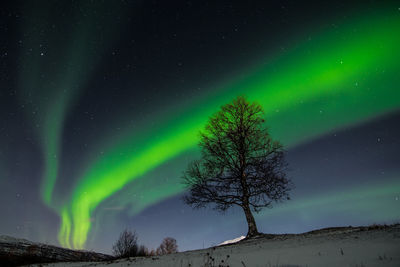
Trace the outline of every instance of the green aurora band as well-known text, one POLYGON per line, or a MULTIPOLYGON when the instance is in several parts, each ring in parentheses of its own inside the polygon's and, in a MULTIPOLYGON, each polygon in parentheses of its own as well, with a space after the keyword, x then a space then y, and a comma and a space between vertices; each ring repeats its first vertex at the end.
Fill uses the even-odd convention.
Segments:
POLYGON ((280 205, 278 209, 270 209, 260 215, 260 217, 271 217, 271 215, 282 213, 293 214, 297 211, 301 211, 303 214, 303 220, 311 222, 319 217, 325 217, 320 215, 323 213, 327 214, 332 213, 342 214, 345 212, 350 216, 356 216, 361 213, 366 213, 372 209, 377 211, 371 215, 371 220, 377 221, 390 221, 394 218, 400 218, 400 210, 396 208, 396 198, 400 191, 400 182, 398 175, 389 182, 371 184, 367 185, 359 186, 344 190, 340 192, 324 192, 323 194, 302 198, 287 204, 280 205), (328 211, 326 208, 327 206, 331 207, 328 211), (309 211, 305 215, 304 211, 309 211), (347 204, 352 202, 352 205, 347 204))
MULTIPOLYGON (((92 163, 75 186, 69 201, 59 211, 62 220, 59 235, 59 241, 64 247, 84 248, 91 226, 91 216, 99 204, 135 180, 142 179, 145 174, 166 162, 190 150, 195 150, 197 142, 197 133, 205 124, 209 116, 218 110, 219 106, 229 101, 238 94, 245 94, 252 100, 256 100, 264 106, 267 121, 273 136, 289 147, 302 143, 335 129, 359 123, 398 109, 400 105, 399 77, 400 55, 397 51, 400 46, 400 21, 398 12, 377 12, 373 15, 356 19, 336 29, 317 34, 312 40, 301 43, 283 55, 261 62, 257 70, 251 72, 244 79, 220 86, 213 96, 197 101, 191 110, 185 110, 166 120, 147 136, 135 131, 118 141, 99 158, 92 163)), ((167 193, 159 195, 155 189, 142 206, 147 206, 183 191, 179 184, 170 183, 167 193)))
POLYGON ((118 14, 124 14, 118 5, 93 5, 89 2, 81 3, 81 10, 74 10, 72 20, 83 16, 81 12, 85 13, 84 17, 79 26, 69 32, 64 32, 49 23, 54 20, 52 10, 60 8, 57 2, 44 6, 34 3, 26 3, 26 9, 31 12, 23 24, 24 36, 22 42, 21 59, 23 63, 21 71, 21 102, 26 108, 39 137, 44 160, 44 168, 41 186, 41 197, 45 204, 56 211, 60 209, 59 204, 53 196, 58 175, 61 152, 61 140, 66 116, 72 108, 75 101, 90 76, 90 72, 101 57, 92 51, 92 43, 101 43, 102 47, 98 49, 104 53, 113 37, 118 34, 119 23, 111 20, 118 14), (96 23, 101 20, 106 20, 107 27, 99 29, 96 23), (45 57, 55 58, 65 64, 55 64, 45 57), (106 9, 110 17, 106 18, 100 16, 106 9), (41 31, 47 31, 53 34, 43 35, 41 31), (93 9, 99 9, 98 13, 89 12, 93 9), (48 36, 54 36, 49 41, 48 36))

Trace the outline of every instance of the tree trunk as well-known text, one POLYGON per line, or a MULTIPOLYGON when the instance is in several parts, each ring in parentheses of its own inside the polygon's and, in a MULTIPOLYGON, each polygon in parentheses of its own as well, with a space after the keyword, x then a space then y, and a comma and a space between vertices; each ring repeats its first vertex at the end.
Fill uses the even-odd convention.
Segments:
POLYGON ((248 238, 253 237, 259 234, 259 232, 258 232, 255 220, 248 205, 249 204, 245 204, 244 203, 243 208, 246 218, 248 225, 248 232, 246 237, 248 238))
MULTIPOLYGON (((255 220, 251 212, 249 204, 249 196, 247 183, 246 179, 246 175, 242 167, 242 173, 241 180, 240 180, 243 192, 242 203, 242 207, 244 211, 248 225, 248 232, 246 237, 249 238, 253 237, 259 234, 257 228, 255 220)), ((242 165, 244 165, 243 161, 242 160, 242 165)))

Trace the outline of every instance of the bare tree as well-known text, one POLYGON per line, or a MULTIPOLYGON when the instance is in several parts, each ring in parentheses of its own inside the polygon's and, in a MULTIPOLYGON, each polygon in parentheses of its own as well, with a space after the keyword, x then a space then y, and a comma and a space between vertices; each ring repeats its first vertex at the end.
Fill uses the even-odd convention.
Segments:
POLYGON ((139 248, 137 241, 137 236, 136 232, 132 232, 126 229, 120 235, 118 239, 115 244, 114 244, 112 249, 115 256, 120 258, 125 257, 130 257, 137 256, 139 248))
POLYGON ((248 225, 247 237, 252 237, 258 234, 256 223, 251 211, 258 212, 263 208, 271 206, 274 201, 289 199, 290 182, 285 173, 287 164, 284 158, 285 153, 282 145, 278 141, 273 141, 264 125, 264 113, 262 107, 256 103, 250 103, 243 97, 237 97, 233 102, 222 106, 220 111, 210 118, 204 130, 200 132, 200 144, 202 159, 191 162, 183 175, 183 183, 189 188, 189 193, 184 197, 184 201, 189 205, 195 208, 201 208, 213 203, 216 210, 224 211, 234 205, 241 207, 244 212, 248 225))
POLYGON ((156 256, 157 255, 157 251, 153 249, 149 250, 151 249, 147 249, 146 254, 146 256, 156 256))
POLYGON ((149 254, 149 249, 145 246, 144 245, 140 245, 137 249, 136 254, 133 256, 138 256, 136 257, 143 256, 148 256, 149 254))
POLYGON ((170 237, 166 237, 159 246, 156 251, 157 255, 162 255, 174 253, 178 252, 178 248, 176 239, 170 237))

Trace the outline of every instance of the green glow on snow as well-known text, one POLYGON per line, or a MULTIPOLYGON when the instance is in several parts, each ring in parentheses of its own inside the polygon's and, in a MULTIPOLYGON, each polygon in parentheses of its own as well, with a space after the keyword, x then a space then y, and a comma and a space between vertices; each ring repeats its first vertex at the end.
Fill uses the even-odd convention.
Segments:
MULTIPOLYGON (((400 36, 398 32, 400 25, 399 15, 384 14, 369 16, 360 21, 355 20, 341 29, 317 35, 312 42, 302 43, 289 52, 265 64, 242 80, 236 81, 219 89, 215 97, 194 105, 192 110, 187 110, 163 123, 165 124, 145 138, 135 139, 141 132, 133 132, 128 138, 116 141, 114 146, 88 168, 75 187, 70 200, 62 210, 62 223, 59 238, 61 245, 69 247, 71 240, 73 248, 83 248, 91 227, 91 215, 100 203, 126 186, 167 161, 196 146, 198 131, 203 128, 209 116, 218 110, 219 106, 229 101, 239 94, 245 94, 252 100, 256 100, 264 106, 268 124, 274 136, 289 147, 311 139, 336 128, 348 126, 380 115, 400 107, 400 92, 397 87, 400 56, 396 52, 400 44, 400 36)), ((156 189, 148 199, 151 204, 167 196, 158 196, 156 189)), ((171 196, 183 190, 179 184, 171 184, 171 196)))

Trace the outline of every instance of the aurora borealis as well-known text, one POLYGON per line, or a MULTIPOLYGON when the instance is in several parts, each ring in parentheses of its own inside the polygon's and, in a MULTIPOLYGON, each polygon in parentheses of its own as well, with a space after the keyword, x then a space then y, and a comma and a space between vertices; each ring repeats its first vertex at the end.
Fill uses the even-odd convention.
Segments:
POLYGON ((399 149, 400 69, 400 9, 394 3, 331 3, 324 7, 313 2, 307 9, 289 1, 249 5, 227 2, 177 2, 170 5, 156 1, 106 2, 71 2, 36 5, 18 1, 9 4, 3 12, 2 45, 0 166, 1 206, 10 217, 10 221, 0 225, 3 234, 17 235, 42 241, 58 242, 65 247, 107 250, 120 231, 129 226, 137 229, 140 239, 151 246, 169 234, 175 236, 183 249, 199 248, 208 236, 206 245, 240 235, 243 219, 239 211, 221 215, 212 211, 192 211, 181 203, 179 198, 184 189, 179 180, 186 163, 197 156, 197 133, 220 106, 238 95, 245 95, 263 105, 270 133, 287 147, 292 179, 296 185, 293 200, 257 215, 261 231, 304 231, 319 227, 348 224, 390 223, 400 218, 398 210, 400 163, 394 152, 399 149), (19 221, 29 221, 29 227, 15 228, 19 221), (279 222, 290 218, 292 224, 279 222))

